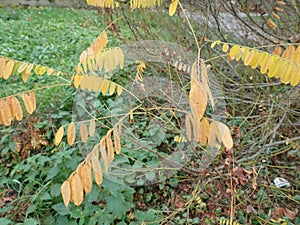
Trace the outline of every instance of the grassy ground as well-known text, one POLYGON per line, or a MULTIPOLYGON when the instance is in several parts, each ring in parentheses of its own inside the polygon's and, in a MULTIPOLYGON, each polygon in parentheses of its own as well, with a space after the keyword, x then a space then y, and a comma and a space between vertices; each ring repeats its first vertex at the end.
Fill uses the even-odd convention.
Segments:
MULTIPOLYGON (((33 79, 25 85, 17 80, 12 85, 1 81, 1 97, 17 91, 34 87, 45 87, 38 94, 38 109, 36 113, 10 128, 2 128, 0 132, 0 154, 0 224, 98 224, 141 224, 146 221, 151 224, 220 224, 223 217, 228 220, 233 213, 235 221, 241 224, 300 224, 300 219, 297 210, 300 201, 299 184, 299 143, 292 145, 285 145, 285 137, 295 138, 299 133, 298 127, 294 125, 297 120, 298 105, 293 105, 299 98, 299 91, 285 86, 269 85, 266 89, 264 77, 251 70, 246 69, 239 64, 233 66, 240 76, 234 76, 231 70, 224 69, 227 65, 222 58, 210 61, 213 70, 225 84, 224 88, 227 98, 228 123, 232 129, 236 147, 233 152, 222 151, 210 167, 198 176, 193 176, 183 171, 157 184, 131 187, 125 183, 117 183, 105 177, 103 187, 94 186, 92 192, 87 196, 82 206, 78 207, 72 205, 66 211, 60 195, 60 185, 75 169, 82 160, 82 152, 76 147, 70 147, 63 143, 58 147, 52 146, 53 133, 59 126, 70 122, 72 115, 72 93, 69 88, 45 88, 61 83, 55 79, 42 77, 33 79), (276 188, 272 181, 277 177, 284 177, 291 183, 291 187, 276 188), (272 134, 273 124, 281 123, 276 134, 272 134), (234 169, 225 167, 228 160, 234 161, 234 169), (288 103, 283 93, 292 93, 288 103), (281 117, 288 112, 282 123, 281 117), (273 99, 268 98, 273 94, 273 99)), ((110 19, 108 14, 103 13, 99 15, 94 11, 48 8, 18 9, 0 8, 0 54, 11 58, 49 66, 67 72, 67 76, 72 73, 82 50, 86 49, 107 25, 110 19)), ((177 37, 169 28, 163 16, 136 13, 131 22, 135 24, 134 30, 153 38, 175 40, 192 48, 190 34, 182 35, 185 31, 179 28, 177 37), (144 29, 144 24, 152 26, 153 32, 144 29)), ((109 31, 109 46, 115 46, 134 38, 124 19, 117 23, 117 37, 109 31)), ((133 157, 142 163, 155 163, 156 158, 147 151, 132 151, 124 148, 124 154, 133 157)), ((200 160, 196 156, 185 165, 190 168, 198 168, 200 160)), ((127 158, 118 157, 115 163, 134 163, 127 158)), ((141 129, 148 123, 147 118, 140 118, 138 125, 141 129)), ((181 21, 173 18, 172 25, 178 25, 181 21)), ((145 140, 158 136, 146 134, 145 140)), ((168 145, 167 141, 160 144, 161 149, 168 145)), ((165 137, 170 139, 170 134, 166 133, 165 137)), ((207 53, 205 57, 214 57, 207 53)))

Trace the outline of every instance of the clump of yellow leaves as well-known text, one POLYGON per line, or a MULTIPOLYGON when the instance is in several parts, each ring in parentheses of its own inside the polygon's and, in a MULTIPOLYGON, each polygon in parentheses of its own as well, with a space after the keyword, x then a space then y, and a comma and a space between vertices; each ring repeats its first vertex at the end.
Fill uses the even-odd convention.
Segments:
POLYGON ((217 145, 217 141, 224 144, 227 149, 231 149, 233 146, 233 142, 230 130, 226 125, 221 122, 214 121, 203 117, 207 107, 207 103, 209 99, 212 108, 214 109, 214 101, 209 86, 208 74, 206 65, 199 56, 195 61, 192 67, 191 72, 191 89, 189 95, 190 105, 192 113, 187 115, 185 121, 186 133, 188 140, 192 140, 198 142, 203 146, 209 145, 209 146, 213 147, 217 145))
MULTIPOLYGON (((12 121, 15 119, 20 122, 23 118, 23 114, 22 107, 18 99, 14 96, 10 96, 4 100, 0 99, 0 124, 4 124, 6 126, 10 126, 12 121)), ((25 108, 28 114, 32 114, 36 108, 36 100, 34 91, 31 90, 28 94, 24 93, 23 92, 22 97, 25 107, 25 108)))
MULTIPOLYGON (((109 168, 109 164, 113 161, 114 157, 114 152, 119 155, 121 151, 120 134, 121 124, 113 129, 108 131, 106 135, 101 139, 100 143, 98 143, 94 146, 92 151, 88 154, 86 158, 83 162, 79 164, 77 168, 61 186, 61 191, 64 203, 67 208, 70 202, 74 202, 77 206, 82 204, 84 198, 84 194, 89 193, 92 189, 92 170, 94 175, 95 181, 97 185, 101 185, 103 180, 103 171, 107 172, 109 168), (112 141, 112 133, 114 138, 112 141)), ((74 132, 74 124, 70 124, 68 128, 68 132, 71 132, 70 139, 73 140, 74 132)), ((89 134, 94 133, 91 127, 93 122, 91 121, 89 134)))
POLYGON ((279 78, 281 82, 285 84, 289 83, 293 86, 299 85, 300 81, 300 46, 296 47, 292 45, 288 45, 284 52, 283 52, 281 56, 281 47, 276 47, 273 53, 271 54, 267 52, 238 45, 234 45, 230 48, 228 44, 224 43, 222 48, 223 52, 227 53, 228 60, 235 60, 237 61, 242 60, 245 66, 249 66, 254 69, 259 67, 261 74, 267 74, 270 78, 274 77, 279 78))

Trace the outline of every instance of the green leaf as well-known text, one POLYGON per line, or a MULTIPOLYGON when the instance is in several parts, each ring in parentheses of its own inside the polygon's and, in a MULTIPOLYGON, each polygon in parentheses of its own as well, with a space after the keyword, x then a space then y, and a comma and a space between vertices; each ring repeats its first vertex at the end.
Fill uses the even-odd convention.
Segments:
POLYGON ((60 186, 61 184, 56 183, 51 187, 50 192, 50 193, 52 197, 56 197, 60 195, 61 194, 60 190, 60 186))
POLYGON ((36 206, 35 205, 31 205, 27 208, 26 212, 26 216, 31 213, 35 211, 36 210, 36 206))
POLYGON ((107 209, 108 209, 113 212, 113 214, 117 216, 118 217, 120 217, 125 214, 125 212, 129 211, 131 208, 131 204, 130 204, 126 202, 125 203, 125 199, 121 192, 114 196, 109 196, 105 198, 107 205, 106 204, 107 209))
POLYGON ((57 211, 58 214, 64 216, 64 215, 68 215, 70 212, 66 209, 65 205, 61 202, 61 203, 56 204, 51 207, 56 211, 57 211))
POLYGON ((24 224, 25 225, 36 225, 40 223, 36 220, 32 218, 27 218, 29 219, 25 219, 24 224))
POLYGON ((46 178, 46 180, 49 180, 56 176, 59 172, 59 169, 57 165, 56 165, 52 168, 51 168, 46 178))
POLYGON ((0 218, 0 224, 3 225, 8 225, 13 224, 13 221, 10 220, 5 218, 0 218))

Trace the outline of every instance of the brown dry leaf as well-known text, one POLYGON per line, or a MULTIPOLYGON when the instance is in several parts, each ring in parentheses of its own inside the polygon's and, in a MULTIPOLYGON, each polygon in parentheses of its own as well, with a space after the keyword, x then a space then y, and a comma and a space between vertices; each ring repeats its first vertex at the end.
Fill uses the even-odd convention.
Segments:
POLYGON ((276 46, 272 53, 272 54, 280 56, 282 51, 282 50, 281 46, 276 46))
POLYGON ((94 119, 93 118, 90 122, 89 129, 89 133, 90 137, 93 137, 95 134, 95 130, 96 124, 94 119))
POLYGON ((95 180, 98 185, 101 185, 102 181, 103 181, 102 170, 100 163, 99 158, 98 159, 95 155, 91 155, 91 162, 94 174, 95 180))
POLYGON ((221 140, 224 145, 227 149, 231 149, 233 146, 233 141, 230 130, 229 129, 226 125, 220 122, 218 122, 218 128, 220 135, 221 140))
POLYGON ((67 208, 69 203, 71 199, 71 189, 70 185, 69 180, 67 180, 60 186, 62 187, 60 187, 63 200, 65 207, 67 208))
POLYGON ((113 133, 114 139, 114 143, 116 154, 120 154, 121 150, 121 146, 120 137, 118 129, 114 129, 113 133))
POLYGON ((249 204, 248 206, 247 204, 246 212, 249 214, 253 212, 256 214, 257 214, 257 212, 251 204, 249 204))
POLYGON ((73 145, 75 141, 76 132, 75 128, 75 124, 73 123, 69 124, 69 125, 67 129, 67 140, 69 145, 73 145))
POLYGON ((272 19, 268 19, 267 21, 267 25, 268 25, 270 29, 274 30, 278 27, 277 26, 272 19))
POLYGON ((236 177, 241 185, 245 185, 246 184, 248 180, 245 175, 244 173, 244 169, 240 167, 236 167, 234 168, 233 168, 232 172, 234 177, 236 177))
POLYGON ((291 220, 294 220, 298 213, 298 211, 296 208, 295 211, 289 210, 288 208, 284 208, 284 215, 291 220))
POLYGON ((64 133, 64 126, 61 126, 56 133, 54 141, 55 146, 58 146, 60 143, 63 137, 64 133))
POLYGON ((88 129, 86 124, 84 123, 83 122, 80 126, 80 133, 81 141, 84 142, 84 143, 88 141, 88 129))
POLYGON ((78 206, 82 204, 84 195, 83 190, 83 186, 80 177, 76 172, 72 177, 70 184, 71 188, 71 195, 72 200, 76 206, 78 206))
POLYGON ((277 220, 282 217, 283 213, 284 213, 284 209, 283 208, 279 208, 275 207, 274 210, 273 214, 272 214, 271 218, 277 220))

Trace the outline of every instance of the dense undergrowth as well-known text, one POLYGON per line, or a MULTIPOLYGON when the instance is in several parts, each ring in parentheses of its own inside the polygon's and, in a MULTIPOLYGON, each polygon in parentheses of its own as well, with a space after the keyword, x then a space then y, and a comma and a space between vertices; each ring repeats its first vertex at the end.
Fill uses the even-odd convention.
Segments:
MULTIPOLYGON (((235 143, 234 149, 230 151, 223 149, 209 167, 197 175, 192 175, 183 170, 178 172, 156 184, 146 185, 142 179, 138 186, 130 186, 130 176, 125 183, 105 177, 102 187, 93 187, 91 193, 87 195, 82 206, 78 207, 71 205, 66 209, 61 199, 60 186, 87 153, 80 149, 68 146, 64 142, 56 148, 53 144, 53 136, 59 125, 69 123, 72 117, 73 97, 68 87, 58 87, 59 81, 51 77, 35 77, 25 85, 15 77, 14 84, 8 86, 5 80, 0 82, 3 87, 0 91, 1 97, 34 87, 42 89, 37 94, 38 110, 20 123, 16 123, 10 128, 1 127, 0 138, 0 224, 177 224, 223 224, 224 218, 228 220, 233 213, 235 221, 241 224, 300 224, 300 218, 297 210, 300 201, 299 184, 299 105, 300 94, 299 87, 290 87, 264 77, 254 70, 246 68, 240 63, 229 64, 215 49, 211 50, 208 45, 203 45, 203 57, 208 60, 217 81, 224 85, 221 89, 226 101, 226 115, 220 114, 220 118, 230 126, 235 143), (276 188, 273 182, 276 177, 282 177, 290 181, 291 187, 276 188), (232 170, 228 168, 229 164, 234 166, 232 170), (291 145, 289 139, 294 140, 291 145)), ((125 19, 121 19, 110 27, 109 38, 109 46, 116 46, 137 39, 162 39, 179 43, 191 50, 195 48, 191 39, 192 34, 180 29, 175 33, 164 23, 169 23, 176 27, 183 27, 180 17, 170 18, 168 22, 160 15, 154 12, 134 13, 118 12, 111 17, 105 12, 77 10, 49 8, 14 9, 10 8, 0 8, 0 54, 15 59, 50 66, 70 74, 77 63, 81 52, 86 49, 105 27, 113 20, 125 15, 125 19)), ((146 129, 149 124, 148 117, 141 116, 136 122, 136 127, 144 131, 145 144, 157 144, 162 152, 172 149, 171 133, 159 130, 155 127, 146 129)), ((129 149, 123 149, 123 155, 116 159, 116 165, 123 163, 142 165, 157 163, 157 157, 147 151, 133 151, 129 149)), ((134 69, 128 68, 115 77, 125 84, 136 74, 134 69)), ((201 159, 194 157, 185 164, 187 168, 199 168, 201 159)), ((105 115, 107 105, 115 107, 114 103, 104 98, 104 104, 98 106, 105 115)), ((146 70, 145 74, 155 74, 159 70, 154 66, 146 70)), ((220 39, 212 31, 207 33, 210 39, 220 39)), ((149 173, 146 177, 149 181, 153 180, 153 174, 149 173)), ((196 35, 204 34, 198 29, 196 35)))

